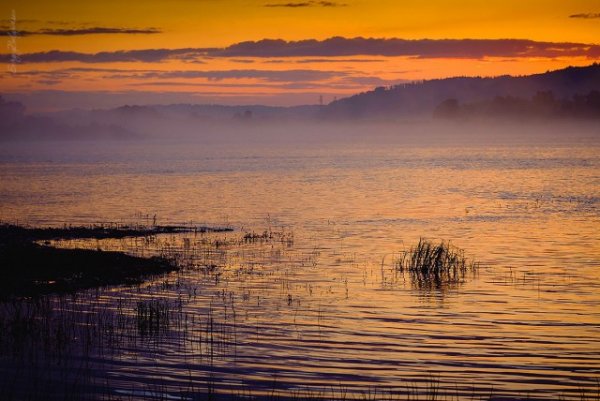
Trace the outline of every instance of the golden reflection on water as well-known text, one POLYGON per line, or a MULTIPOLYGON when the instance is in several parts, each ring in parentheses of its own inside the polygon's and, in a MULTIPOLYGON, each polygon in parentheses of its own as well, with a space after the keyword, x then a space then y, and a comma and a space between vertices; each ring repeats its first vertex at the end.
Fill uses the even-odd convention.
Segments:
MULTIPOLYGON (((238 231, 232 234, 209 234, 240 239, 245 231, 279 230, 293 232, 294 244, 229 244, 214 252, 201 252, 203 238, 189 234, 158 236, 149 247, 140 247, 136 239, 60 242, 60 246, 114 249, 151 253, 166 249, 192 254, 199 266, 215 265, 220 275, 200 270, 166 279, 185 282, 197 290, 184 309, 200 320, 210 303, 217 319, 231 319, 231 307, 236 311, 236 350, 221 349, 221 358, 210 363, 224 369, 229 382, 267 383, 275 374, 282 385, 332 386, 341 383, 350 387, 395 386, 432 374, 439 375, 443 388, 461 387, 466 395, 471 386, 523 394, 529 391, 551 396, 594 386, 600 371, 600 276, 599 153, 597 147, 546 147, 534 152, 528 147, 473 148, 351 149, 332 155, 310 152, 295 154, 293 160, 265 155, 254 160, 202 159, 170 160, 148 171, 148 165, 132 160, 113 165, 89 164, 6 163, 2 165, 2 219, 47 223, 129 220, 134 212, 157 217, 160 222, 189 222, 233 225, 238 231), (394 258, 422 238, 449 240, 481 264, 479 271, 444 289, 419 288, 394 268, 394 258)), ((192 350, 166 343, 157 367, 137 353, 135 364, 113 368, 124 378, 142 377, 154 369, 167 369, 175 384, 187 371, 177 366, 192 350)), ((158 281, 146 285, 170 298, 175 295, 158 281)), ((204 373, 207 361, 195 361, 192 368, 204 373)), ((140 297, 134 289, 117 290, 123 296, 140 297)))

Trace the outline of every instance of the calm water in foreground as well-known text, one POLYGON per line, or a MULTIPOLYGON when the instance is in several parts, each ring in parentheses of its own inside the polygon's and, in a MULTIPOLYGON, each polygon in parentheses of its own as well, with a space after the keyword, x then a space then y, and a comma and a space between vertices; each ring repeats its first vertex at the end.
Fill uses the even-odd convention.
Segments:
MULTIPOLYGON (((151 223, 156 215, 157 222, 230 225, 235 232, 208 235, 180 234, 143 240, 61 242, 60 246, 126 250, 133 253, 177 255, 196 267, 134 287, 112 288, 54 301, 81 321, 101 309, 135 322, 141 301, 158 300, 171 311, 170 324, 158 333, 124 323, 115 329, 129 333, 100 351, 86 351, 94 384, 105 386, 116 396, 148 397, 159 393, 180 397, 183 388, 204 392, 213 388, 218 392, 282 394, 302 390, 350 393, 425 388, 435 382, 449 397, 510 396, 550 398, 579 396, 581 390, 597 393, 600 366, 600 134, 589 131, 562 136, 473 140, 398 138, 391 133, 347 138, 337 134, 326 140, 315 135, 289 141, 266 135, 235 140, 90 143, 1 144, 0 151, 0 218, 5 221, 55 225, 113 221, 151 223), (394 260, 422 238, 450 241, 480 263, 479 272, 439 288, 417 285, 395 269, 394 260), (275 232, 273 239, 242 241, 244 233, 275 232)), ((70 366, 82 367, 75 351, 70 366)))

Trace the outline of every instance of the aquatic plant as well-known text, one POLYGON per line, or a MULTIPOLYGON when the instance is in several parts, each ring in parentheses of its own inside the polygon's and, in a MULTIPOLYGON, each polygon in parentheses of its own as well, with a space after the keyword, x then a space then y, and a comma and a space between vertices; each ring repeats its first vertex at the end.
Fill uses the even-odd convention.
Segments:
MULTIPOLYGON (((150 242, 135 238, 104 243, 89 240, 91 248, 115 249, 135 255, 160 255, 176 262, 177 269, 148 281, 122 284, 118 287, 86 288, 71 294, 58 294, 0 300, 0 392, 2 400, 47 400, 52 393, 55 400, 226 400, 230 401, 271 400, 291 401, 300 400, 338 401, 363 400, 472 400, 525 399, 526 395, 507 389, 488 389, 489 382, 467 384, 458 376, 409 376, 386 387, 376 376, 374 382, 343 382, 337 387, 326 384, 279 382, 265 373, 264 377, 246 377, 243 370, 229 369, 232 363, 242 365, 247 355, 268 346, 274 332, 269 332, 269 311, 274 307, 281 313, 289 313, 287 321, 295 326, 297 334, 327 342, 328 327, 317 298, 324 292, 331 296, 348 298, 348 276, 337 279, 338 287, 320 287, 314 282, 294 282, 294 271, 303 267, 315 274, 320 272, 313 263, 322 252, 316 245, 313 252, 290 250, 281 238, 293 238, 292 233, 280 236, 269 229, 266 235, 261 231, 248 241, 243 231, 234 236, 228 233, 199 235, 188 233, 153 236, 150 242)), ((464 281, 466 273, 477 270, 477 264, 464 256, 464 251, 447 242, 437 243, 422 239, 416 246, 401 254, 391 269, 396 278, 406 272, 420 288, 447 287, 464 281)), ((591 381, 583 378, 580 393, 574 386, 566 388, 560 400, 600 400, 591 381)), ((336 264, 353 263, 345 254, 337 253, 336 264)), ((82 246, 86 242, 75 242, 71 246, 82 246)))
POLYGON ((168 300, 154 299, 153 300, 143 301, 138 301, 135 309, 136 313, 136 318, 138 330, 141 336, 154 335, 166 332, 169 327, 169 317, 170 313, 168 300))
POLYGON ((270 242, 268 243, 278 242, 289 246, 293 245, 294 241, 294 237, 293 232, 284 230, 282 227, 280 231, 275 231, 270 228, 267 230, 265 230, 261 233, 251 232, 247 232, 243 235, 242 239, 242 243, 263 243, 270 242))
POLYGON ((463 281, 466 273, 470 271, 475 271, 480 267, 478 263, 465 257, 464 250, 454 246, 449 242, 441 241, 438 245, 424 238, 420 238, 419 243, 407 251, 402 252, 400 258, 397 259, 396 266, 400 272, 409 274, 413 282, 420 288, 441 288, 446 285, 459 283, 463 281))

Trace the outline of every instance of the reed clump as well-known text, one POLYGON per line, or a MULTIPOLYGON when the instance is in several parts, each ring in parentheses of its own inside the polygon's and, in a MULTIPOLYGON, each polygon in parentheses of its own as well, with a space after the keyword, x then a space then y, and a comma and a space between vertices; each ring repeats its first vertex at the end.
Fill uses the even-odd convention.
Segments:
POLYGON ((396 267, 400 272, 409 274, 413 282, 420 288, 441 288, 447 285, 459 283, 463 281, 465 276, 468 272, 475 272, 479 266, 478 262, 468 259, 465 255, 464 250, 452 245, 450 242, 442 241, 437 244, 424 238, 420 238, 419 243, 407 251, 402 252, 401 256, 396 262, 396 267))
POLYGON ((292 246, 294 242, 294 237, 293 232, 287 231, 282 228, 281 231, 265 230, 261 233, 251 232, 247 232, 243 235, 241 243, 246 243, 244 244, 253 243, 273 243, 278 242, 284 244, 288 246, 292 246))

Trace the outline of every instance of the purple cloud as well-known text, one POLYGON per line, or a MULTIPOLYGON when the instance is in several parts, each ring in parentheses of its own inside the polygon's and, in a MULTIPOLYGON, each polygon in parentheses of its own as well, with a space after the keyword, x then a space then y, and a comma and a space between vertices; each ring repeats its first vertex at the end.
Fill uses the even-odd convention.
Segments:
MULTIPOLYGON (((335 37, 323 40, 313 40, 289 41, 268 39, 238 43, 221 49, 215 48, 150 49, 128 50, 94 53, 83 53, 54 50, 47 52, 20 54, 23 63, 35 63, 74 61, 86 63, 135 62, 159 62, 172 59, 193 60, 223 57, 232 58, 278 58, 302 57, 322 59, 329 57, 370 56, 392 57, 481 59, 486 57, 521 58, 537 57, 544 58, 571 57, 587 57, 594 60, 600 57, 600 45, 568 42, 543 42, 521 39, 448 39, 434 40, 430 39, 408 40, 395 38, 383 39, 358 37, 354 38, 335 37)), ((1 62, 10 62, 11 54, 2 54, 0 58, 1 62)))
MULTIPOLYGON (((33 70, 17 72, 21 76, 49 80, 60 80, 72 78, 89 73, 98 73, 102 79, 125 79, 142 80, 141 84, 152 81, 156 86, 158 82, 164 82, 175 79, 197 79, 202 78, 217 82, 225 80, 246 79, 253 79, 263 82, 271 83, 294 82, 317 82, 335 79, 342 79, 352 75, 348 72, 321 70, 296 69, 288 70, 268 70, 244 69, 199 71, 201 70, 161 70, 139 69, 135 70, 102 68, 67 68, 54 70, 33 70)), ((239 87, 240 83, 230 84, 239 87)))
POLYGON ((156 28, 146 28, 142 29, 128 28, 95 27, 94 27, 89 28, 71 29, 43 29, 36 32, 35 34, 42 35, 48 35, 69 36, 78 35, 101 34, 157 34, 163 32, 156 28))
POLYGON ((309 63, 366 63, 383 62, 383 59, 350 59, 328 58, 310 58, 297 60, 295 62, 300 64, 309 63))
POLYGON ((35 82, 50 85, 83 76, 93 77, 97 79, 119 79, 133 81, 127 84, 132 87, 147 86, 193 86, 204 87, 243 88, 250 87, 259 88, 292 89, 296 90, 301 89, 333 88, 337 90, 348 89, 356 90, 369 86, 377 86, 398 84, 403 80, 385 80, 375 76, 365 75, 359 72, 318 70, 257 70, 253 69, 237 70, 216 70, 206 71, 138 69, 133 70, 106 68, 67 68, 52 70, 37 70, 19 71, 18 75, 29 78, 35 82), (252 82, 240 82, 239 79, 252 79, 252 82), (199 82, 195 79, 205 79, 199 82))
POLYGON ((279 3, 271 3, 265 4, 265 7, 269 7, 294 8, 317 7, 344 7, 348 4, 329 1, 316 1, 312 0, 310 1, 297 2, 279 3))
POLYGON ((4 26, 0 31, 0 35, 5 35, 14 34, 21 37, 39 35, 62 36, 93 35, 91 34, 155 34, 162 33, 161 29, 153 28, 142 28, 144 29, 128 28, 102 27, 72 28, 58 29, 23 30, 19 30, 13 31, 4 26))
POLYGON ((127 78, 150 79, 186 79, 205 78, 212 81, 219 81, 227 79, 256 79, 271 82, 297 82, 301 81, 306 82, 319 81, 346 76, 346 72, 315 70, 263 70, 247 69, 245 70, 236 70, 192 71, 152 71, 130 74, 128 73, 111 75, 106 78, 127 78))
POLYGON ((568 17, 570 18, 589 19, 600 19, 600 13, 580 13, 578 14, 573 14, 568 17))
MULTIPOLYGON (((20 55, 23 63, 67 62, 75 61, 85 63, 135 62, 159 62, 171 59, 186 58, 193 56, 201 56, 212 49, 194 49, 184 48, 182 49, 151 49, 120 51, 92 53, 85 53, 54 50, 46 52, 29 53, 20 55)), ((0 61, 6 62, 10 62, 10 55, 5 54, 0 56, 0 61)))
POLYGON ((364 55, 369 56, 406 56, 422 58, 467 58, 478 59, 486 57, 542 57, 581 56, 597 57, 600 53, 600 46, 580 43, 556 42, 540 42, 522 39, 447 39, 435 40, 429 39, 409 40, 394 38, 387 39, 367 38, 358 37, 354 38, 335 37, 319 41, 313 39, 297 41, 290 41, 266 39, 258 41, 250 41, 238 43, 221 50, 212 51, 211 56, 234 57, 323 57, 364 55))

